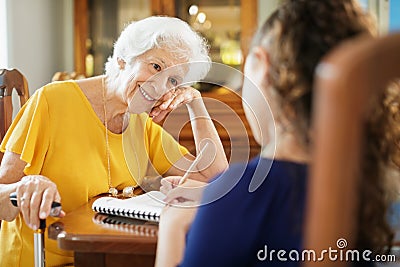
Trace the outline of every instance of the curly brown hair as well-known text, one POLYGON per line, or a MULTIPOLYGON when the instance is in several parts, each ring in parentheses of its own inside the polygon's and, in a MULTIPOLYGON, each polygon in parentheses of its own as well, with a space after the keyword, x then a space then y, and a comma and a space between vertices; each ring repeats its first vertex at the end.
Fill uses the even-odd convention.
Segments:
POLYGON ((400 139, 400 124, 399 109, 400 97, 399 95, 400 87, 398 82, 393 82, 375 99, 370 99, 373 103, 372 108, 369 112, 364 129, 364 148, 362 157, 360 193, 360 205, 358 242, 360 247, 373 249, 377 252, 384 253, 389 251, 394 235, 386 219, 389 214, 388 208, 391 202, 396 198, 398 185, 393 184, 399 175, 400 157, 399 143, 400 139))
MULTIPOLYGON (((310 128, 312 109, 314 74, 316 67, 324 55, 344 40, 361 34, 376 35, 375 20, 353 0, 290 0, 283 3, 269 18, 259 30, 253 41, 253 46, 263 46, 269 53, 269 67, 268 82, 274 89, 278 96, 278 105, 282 108, 281 113, 289 120, 295 131, 307 147, 310 145, 310 128)), ((386 222, 387 210, 389 200, 384 176, 386 167, 394 160, 388 155, 393 155, 399 147, 387 140, 396 140, 400 142, 400 138, 392 139, 400 134, 395 132, 393 120, 388 115, 390 93, 388 89, 377 101, 377 108, 371 111, 371 115, 366 125, 366 135, 364 147, 364 158, 361 175, 360 194, 359 230, 357 247, 371 249, 377 253, 390 244, 393 236, 391 229, 386 222)))

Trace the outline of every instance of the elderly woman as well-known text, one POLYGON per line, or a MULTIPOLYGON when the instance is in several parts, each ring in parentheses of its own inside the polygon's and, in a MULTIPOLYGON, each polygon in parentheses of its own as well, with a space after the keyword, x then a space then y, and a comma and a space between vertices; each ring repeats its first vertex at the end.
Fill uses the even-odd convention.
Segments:
MULTIPOLYGON (((17 116, 0 147, 5 153, 0 170, 0 219, 5 221, 1 227, 0 250, 0 266, 33 266, 33 230, 38 228, 39 220, 48 217, 52 201, 62 202, 63 210, 60 216, 82 205, 95 196, 105 192, 115 195, 122 191, 127 192, 140 184, 148 168, 153 168, 161 175, 183 175, 194 157, 150 118, 161 120, 172 110, 182 104, 186 104, 191 120, 197 152, 206 139, 215 154, 211 163, 201 161, 190 177, 204 181, 227 168, 227 160, 217 133, 204 105, 200 93, 193 88, 180 86, 190 74, 192 81, 203 77, 209 70, 210 62, 204 40, 184 22, 176 18, 160 17, 151 17, 127 26, 115 44, 113 56, 108 59, 105 75, 77 81, 55 82, 37 90, 17 116), (8 196, 16 190, 19 207, 12 206, 8 196)), ((50 266, 73 263, 72 255, 58 249, 54 241, 46 239, 46 264, 50 266)), ((48 223, 52 223, 55 219, 49 216, 48 223)))

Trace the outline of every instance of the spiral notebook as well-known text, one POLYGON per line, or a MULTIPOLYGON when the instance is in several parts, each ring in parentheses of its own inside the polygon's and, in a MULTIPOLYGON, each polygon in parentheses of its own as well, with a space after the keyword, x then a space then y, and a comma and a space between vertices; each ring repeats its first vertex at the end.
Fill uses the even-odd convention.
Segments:
POLYGON ((162 199, 165 199, 165 195, 158 191, 151 191, 142 195, 134 197, 127 199, 120 199, 112 197, 101 197, 95 200, 92 205, 92 209, 97 212, 107 214, 143 220, 158 222, 160 218, 161 212, 165 204, 162 199))

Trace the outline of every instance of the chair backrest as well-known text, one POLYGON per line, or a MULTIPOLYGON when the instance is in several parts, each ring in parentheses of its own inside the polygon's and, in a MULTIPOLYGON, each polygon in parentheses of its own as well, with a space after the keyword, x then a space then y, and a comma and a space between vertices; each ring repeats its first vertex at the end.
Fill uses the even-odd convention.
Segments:
MULTIPOLYGON (((19 96, 20 107, 26 102, 29 97, 29 93, 28 86, 26 79, 22 73, 15 69, 10 70, 4 69, 0 69, 0 141, 2 140, 12 121, 13 106, 12 101, 12 92, 14 88, 19 96)), ((3 156, 0 152, 0 163, 3 156)))
MULTIPOLYGON (((358 221, 358 187, 361 182, 358 175, 360 167, 363 137, 363 124, 366 118, 369 100, 375 96, 393 80, 400 77, 400 34, 394 34, 377 39, 359 38, 341 46, 327 56, 318 67, 315 86, 314 129, 314 149, 310 174, 305 239, 305 249, 314 249, 319 252, 330 247, 339 247, 339 238, 345 238, 351 249, 357 237, 358 221)), ((340 261, 334 262, 325 257, 327 261, 315 262, 307 262, 304 266, 346 266, 350 262, 340 261)))

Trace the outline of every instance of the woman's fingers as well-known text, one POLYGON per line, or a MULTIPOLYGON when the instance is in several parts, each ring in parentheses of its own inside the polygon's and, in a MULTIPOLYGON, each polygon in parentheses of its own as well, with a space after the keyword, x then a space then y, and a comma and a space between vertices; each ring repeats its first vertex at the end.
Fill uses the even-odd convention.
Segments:
POLYGON ((194 99, 201 97, 201 95, 199 91, 191 87, 183 87, 179 89, 176 90, 179 92, 176 96, 171 102, 168 107, 173 110, 180 106, 180 105, 189 103, 194 99))
POLYGON ((178 94, 175 92, 178 90, 174 91, 173 93, 169 92, 167 94, 168 97, 166 99, 160 106, 159 104, 159 108, 162 110, 167 110, 169 107, 172 101, 176 98, 178 94))
POLYGON ((179 87, 174 92, 170 91, 162 97, 160 101, 152 110, 149 115, 154 118, 152 119, 157 122, 161 121, 173 110, 184 104, 190 103, 193 100, 202 96, 199 91, 191 87, 179 87))
POLYGON ((20 210, 25 221, 28 226, 32 228, 30 220, 30 210, 31 212, 30 206, 31 196, 28 192, 24 192, 22 196, 21 195, 20 193, 17 193, 17 199, 19 199, 19 204, 20 210))
POLYGON ((51 206, 53 202, 59 202, 60 204, 61 199, 57 191, 52 189, 53 188, 46 188, 43 192, 41 200, 41 203, 39 211, 39 217, 40 219, 44 219, 48 217, 50 213, 51 209, 51 206))
MULTIPOLYGON (((34 230, 38 229, 40 223, 39 219, 44 219, 49 216, 51 208, 52 202, 60 202, 61 198, 58 192, 55 184, 44 176, 36 175, 30 175, 22 178, 16 191, 17 193, 17 200, 20 210, 25 221, 28 226, 34 230)), ((61 217, 66 214, 61 210, 59 216, 61 217)))

